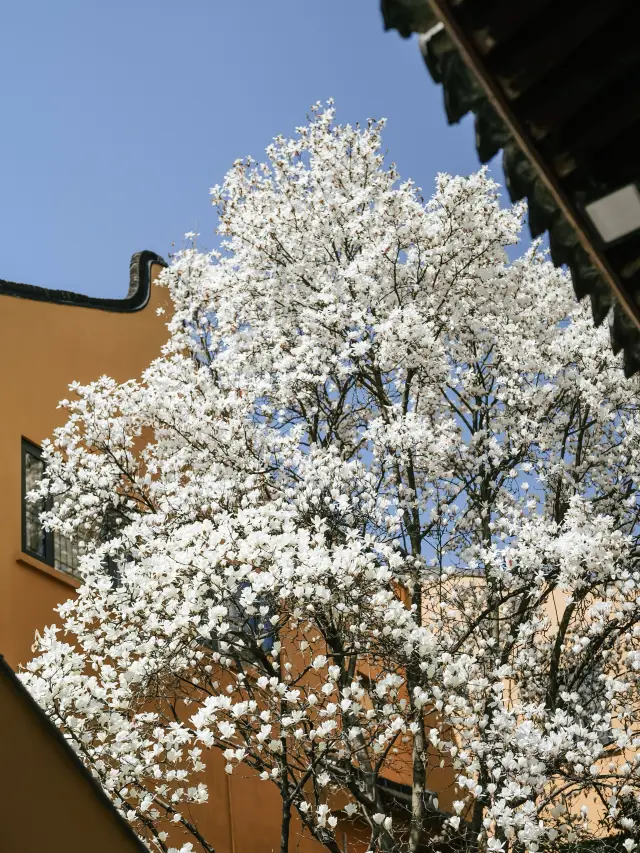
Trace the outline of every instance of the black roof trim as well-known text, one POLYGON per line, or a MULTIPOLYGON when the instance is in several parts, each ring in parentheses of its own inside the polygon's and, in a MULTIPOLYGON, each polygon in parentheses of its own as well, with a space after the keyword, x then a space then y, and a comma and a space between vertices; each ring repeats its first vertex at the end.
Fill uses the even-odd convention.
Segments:
POLYGON ((159 255, 147 249, 133 254, 130 264, 130 283, 126 297, 118 299, 95 297, 64 290, 52 289, 20 283, 0 280, 0 296, 4 295, 61 305, 89 308, 118 313, 132 313, 143 309, 149 302, 151 282, 151 265, 156 264, 166 267, 168 263, 159 255))
POLYGON ((81 760, 62 733, 36 701, 8 663, 2 654, 0 654, 0 669, 12 684, 16 692, 24 701, 28 703, 41 726, 45 729, 48 735, 55 740, 75 766, 79 774, 83 776, 103 805, 119 823, 122 829, 137 846, 140 853, 149 853, 149 849, 136 834, 127 820, 123 817, 104 791, 102 787, 81 760))
MULTIPOLYGON (((557 266, 566 265, 570 271, 577 300, 589 296, 595 326, 599 326, 608 319, 612 348, 615 354, 623 350, 623 368, 626 378, 640 372, 640 332, 584 248, 576 232, 539 176, 528 156, 516 141, 510 129, 498 113, 475 72, 466 63, 451 35, 433 11, 433 0, 380 0, 385 29, 395 29, 405 38, 415 33, 419 35, 419 46, 432 79, 442 86, 446 116, 449 124, 457 123, 470 112, 475 118, 476 146, 480 161, 486 163, 502 149, 505 183, 512 202, 527 199, 530 230, 534 238, 548 231, 551 260, 557 266)), ((640 306, 640 273, 622 283, 636 304, 640 306)), ((612 185, 599 188, 596 197, 618 188, 612 185)))
POLYGON ((396 29, 403 38, 408 38, 414 33, 426 31, 439 22, 428 3, 423 0, 381 0, 380 6, 385 30, 396 29))

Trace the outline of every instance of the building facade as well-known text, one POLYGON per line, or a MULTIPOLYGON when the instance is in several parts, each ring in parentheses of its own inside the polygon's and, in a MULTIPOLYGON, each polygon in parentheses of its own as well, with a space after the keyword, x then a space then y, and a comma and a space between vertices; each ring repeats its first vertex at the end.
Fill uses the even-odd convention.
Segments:
POLYGON ((3 534, 0 538, 0 651, 13 669, 29 660, 36 630, 55 621, 54 607, 68 598, 80 583, 74 575, 77 554, 70 542, 42 535, 34 509, 24 503, 24 492, 39 474, 38 450, 41 442, 66 420, 63 412, 56 407, 60 400, 69 396, 68 387, 72 381, 87 383, 107 374, 121 381, 137 376, 158 353, 167 336, 166 324, 155 312, 167 297, 164 289, 152 287, 165 262, 152 252, 141 252, 132 257, 129 292, 124 299, 101 299, 8 282, 0 282, 0 350, 3 367, 0 435, 3 457, 0 466, 0 508, 3 534))
POLYGON ((145 853, 145 849, 126 820, 119 813, 58 730, 35 702, 0 654, 0 766, 3 770, 0 780, 2 806, 0 810, 0 849, 5 853, 45 850, 49 853, 119 853, 145 853), (34 804, 37 804, 37 820, 33 820, 34 804))
MULTIPOLYGON (((57 622, 54 608, 69 598, 80 584, 77 574, 78 546, 61 536, 45 534, 38 521, 39 508, 25 501, 25 496, 42 473, 40 446, 67 419, 57 403, 69 395, 70 382, 89 383, 106 374, 121 382, 138 376, 157 355, 168 336, 165 320, 155 310, 168 304, 168 292, 153 285, 166 263, 152 252, 141 252, 133 256, 128 296, 121 300, 95 299, 72 293, 0 281, 0 344, 3 366, 0 438, 3 454, 0 466, 0 511, 3 522, 0 542, 0 653, 8 664, 7 671, 16 670, 31 658, 35 632, 57 622)), ((281 803, 277 789, 248 774, 226 775, 223 756, 214 750, 207 759, 206 779, 210 800, 192 814, 204 837, 210 840, 217 853, 264 853, 279 848, 281 803)), ((40 787, 26 786, 26 777, 19 779, 4 769, 0 774, 0 788, 18 786, 21 802, 28 803, 31 814, 39 814, 40 787)), ((17 853, 16 839, 21 838, 18 825, 12 823, 12 836, 0 826, 0 850, 17 853)), ((310 838, 301 838, 300 827, 292 827, 292 839, 302 853, 324 849, 310 838)), ((349 830, 350 836, 340 833, 345 851, 364 850, 366 846, 349 830)), ((12 711, 12 695, 0 685, 0 703, 8 716, 12 711)), ((43 751, 43 777, 57 778, 56 768, 43 751)), ((86 780, 73 781, 73 768, 66 767, 65 786, 82 788, 86 780)), ((59 825, 74 821, 74 807, 59 825)), ((128 850, 126 837, 117 849, 128 850)), ((11 738, 4 738, 7 749, 13 744, 11 738)), ((47 808, 41 810, 46 824, 47 808)))
MULTIPOLYGON (((159 353, 168 336, 165 320, 156 311, 169 305, 168 291, 153 284, 166 264, 152 252, 141 252, 132 257, 129 294, 122 300, 92 299, 77 294, 0 281, 0 343, 4 367, 0 436, 4 455, 0 469, 0 509, 3 523, 0 552, 0 654, 14 671, 31 659, 35 633, 58 621, 54 608, 72 596, 81 582, 78 573, 79 545, 59 535, 45 533, 38 518, 43 507, 24 500, 44 471, 40 450, 42 441, 66 421, 66 411, 58 409, 58 402, 68 396, 71 381, 86 384, 106 374, 121 382, 138 377, 159 353)), ((227 775, 223 755, 215 749, 207 755, 206 781, 209 792, 209 802, 194 809, 191 818, 218 853, 265 853, 280 847, 281 801, 277 787, 259 780, 250 770, 227 775)), ((368 829, 350 823, 338 829, 341 849, 356 853, 367 849, 368 829)), ((410 793, 401 768, 383 780, 390 796, 409 806, 410 793)), ((434 754, 433 776, 445 807, 453 795, 451 769, 440 770, 434 754)), ((302 853, 319 853, 324 847, 303 834, 294 817, 290 843, 302 853)), ((8 714, 11 697, 0 690, 0 703, 8 714)), ((0 785, 12 784, 11 774, 0 773, 0 785)), ((22 799, 38 811, 30 792, 25 791, 22 799)), ((5 738, 5 747, 13 746, 11 738, 5 738)), ((0 849, 5 850, 0 825, 0 849)), ((77 779, 77 785, 82 788, 86 780, 77 779)), ((50 777, 56 769, 47 765, 50 777)))

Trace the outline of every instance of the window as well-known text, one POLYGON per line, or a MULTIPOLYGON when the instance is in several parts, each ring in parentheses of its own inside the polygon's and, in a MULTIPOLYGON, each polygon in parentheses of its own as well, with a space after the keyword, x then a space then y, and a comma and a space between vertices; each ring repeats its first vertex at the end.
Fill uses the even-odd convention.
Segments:
MULTIPOLYGON (((107 509, 100 524, 98 536, 98 542, 105 543, 114 538, 118 532, 118 526, 116 513, 114 509, 107 509)), ((107 556, 102 565, 106 573, 110 576, 115 587, 120 587, 122 580, 121 572, 120 568, 123 562, 127 562, 132 558, 128 552, 121 556, 121 562, 119 562, 111 556, 107 556)))
POLYGON ((41 458, 40 449, 23 439, 22 446, 22 515, 23 519, 22 546, 23 551, 45 562, 53 564, 53 546, 52 535, 45 532, 39 520, 40 514, 45 510, 45 503, 42 499, 35 502, 26 501, 26 496, 41 480, 44 473, 45 465, 41 458))
MULTIPOLYGON (((585 667, 575 666, 571 670, 561 669, 558 674, 558 682, 561 689, 578 695, 578 703, 572 706, 572 711, 576 711, 578 706, 583 709, 580 713, 581 720, 586 728, 593 728, 596 715, 603 715, 605 711, 611 711, 611 702, 607 698, 607 694, 603 681, 604 671, 602 661, 590 661, 585 667)), ((615 740, 615 735, 612 728, 606 726, 604 730, 598 733, 598 738, 603 747, 611 745, 615 740)))
POLYGON ((40 448, 23 438, 22 443, 22 551, 60 570, 76 577, 79 577, 79 565, 80 549, 77 544, 62 534, 46 532, 40 522, 41 513, 52 506, 50 499, 41 499, 35 502, 27 501, 26 495, 35 488, 44 475, 45 467, 40 448))
MULTIPOLYGON (((266 654, 271 654, 275 641, 275 631, 269 619, 263 621, 259 616, 246 614, 240 600, 242 589, 249 585, 244 583, 240 585, 235 595, 227 600, 227 618, 231 628, 222 643, 225 654, 248 663, 255 663, 257 647, 261 648, 266 654)), ((221 643, 218 636, 201 637, 203 644, 215 651, 221 651, 221 643)), ((257 606, 265 602, 258 600, 257 606)))

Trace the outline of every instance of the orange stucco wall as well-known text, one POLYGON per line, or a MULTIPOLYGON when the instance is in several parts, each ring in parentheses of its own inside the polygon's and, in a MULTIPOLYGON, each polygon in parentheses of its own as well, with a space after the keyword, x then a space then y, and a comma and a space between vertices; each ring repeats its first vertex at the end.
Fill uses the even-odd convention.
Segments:
MULTIPOLYGON (((71 381, 89 382, 106 373, 120 381, 138 376, 158 353, 167 336, 166 319, 156 315, 156 308, 167 305, 166 290, 152 286, 149 304, 135 313, 117 313, 92 308, 57 304, 0 294, 0 369, 3 383, 0 401, 0 577, 0 651, 14 669, 30 660, 35 631, 57 621, 53 608, 73 594, 76 584, 73 579, 21 552, 21 437, 38 444, 64 422, 64 412, 56 408, 59 400, 69 396, 68 386, 71 381)), ((276 788, 240 771, 232 779, 225 774, 222 756, 214 752, 208 757, 207 780, 211 799, 193 815, 219 853, 265 853, 279 847, 280 798, 276 788)), ((306 838, 298 848, 303 851, 321 851, 321 846, 306 838)), ((0 769, 0 788, 12 779, 0 769)), ((160 265, 152 266, 152 281, 161 271, 160 265)), ((25 791, 25 801, 32 795, 25 791)))
POLYGON ((39 851, 56 853, 143 853, 143 849, 126 823, 108 803, 88 774, 79 768, 77 759, 62 738, 56 737, 50 725, 5 665, 0 665, 0 848, 3 853, 29 853, 39 851))
MULTIPOLYGON (((165 289, 152 286, 149 303, 139 311, 127 314, 69 305, 61 305, 0 294, 0 374, 2 378, 0 401, 0 520, 0 651, 14 668, 29 659, 35 630, 54 622, 52 608, 73 593, 73 583, 62 574, 38 565, 37 561, 21 554, 21 436, 38 444, 64 421, 64 412, 57 409, 58 401, 69 396, 68 386, 71 381, 89 382, 105 374, 124 380, 137 376, 159 352, 167 336, 165 322, 154 310, 167 300, 165 289)), ((152 276, 154 280, 161 270, 160 265, 153 265, 152 276)))
MULTIPOLYGON (((68 386, 71 381, 89 382, 105 374, 121 381, 138 376, 158 353, 167 336, 165 319, 156 315, 157 307, 168 305, 166 290, 152 286, 149 304, 135 313, 114 313, 93 308, 54 304, 0 293, 0 357, 2 384, 0 403, 0 571, 0 652, 14 669, 30 660, 35 631, 57 621, 53 608, 72 595, 77 584, 72 578, 21 552, 21 437, 38 444, 64 421, 65 413, 56 407, 59 400, 69 396, 68 386)), ((209 803, 194 810, 192 816, 219 853, 264 853, 279 848, 281 801, 276 787, 239 768, 231 778, 224 771, 224 760, 219 753, 208 754, 206 778, 209 789, 209 803)), ((353 853, 366 850, 365 835, 351 825, 338 833, 343 848, 353 853)), ((307 853, 325 849, 309 838, 300 838, 300 827, 293 823, 291 848, 307 853)), ((437 772, 443 791, 451 788, 450 772, 437 772)), ((152 281, 161 271, 160 264, 152 267, 152 281)))

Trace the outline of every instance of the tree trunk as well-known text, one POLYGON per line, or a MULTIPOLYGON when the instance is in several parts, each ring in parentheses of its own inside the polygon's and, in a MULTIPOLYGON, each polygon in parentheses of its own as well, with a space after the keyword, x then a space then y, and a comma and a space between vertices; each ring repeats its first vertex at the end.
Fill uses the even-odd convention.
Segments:
POLYGON ((281 829, 280 853, 288 853, 289 847, 290 828, 291 818, 291 804, 288 800, 282 799, 282 806, 281 829))
POLYGON ((425 741, 423 720, 419 719, 419 728, 414 737, 413 748, 413 771, 412 776, 411 823, 409 845, 411 853, 415 853, 421 846, 423 842, 425 818, 425 803, 426 771, 424 759, 425 741))

